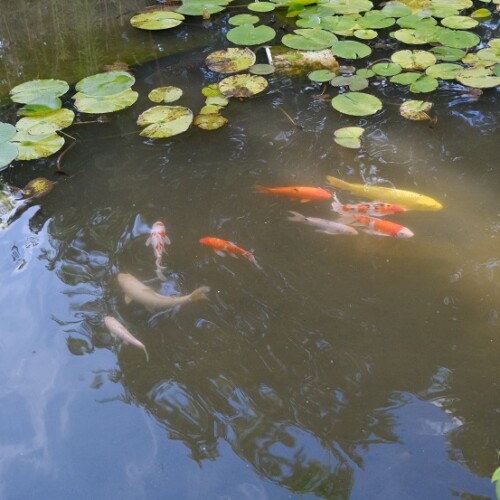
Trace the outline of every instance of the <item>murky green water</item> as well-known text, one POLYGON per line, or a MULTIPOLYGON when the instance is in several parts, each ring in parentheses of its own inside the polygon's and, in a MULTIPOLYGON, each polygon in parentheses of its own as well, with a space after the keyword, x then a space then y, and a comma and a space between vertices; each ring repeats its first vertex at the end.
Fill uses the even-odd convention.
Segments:
MULTIPOLYGON (((231 103, 224 114, 231 120, 225 128, 211 134, 194 128, 170 140, 149 141, 137 136, 136 116, 149 106, 146 95, 155 86, 169 84, 185 89, 180 103, 198 111, 203 102, 201 87, 217 80, 202 64, 217 36, 207 30, 205 44, 210 46, 136 68, 139 101, 128 110, 112 116, 112 123, 73 126, 69 131, 78 141, 61 162, 67 176, 55 176, 55 158, 20 164, 3 173, 3 180, 19 186, 40 175, 59 181, 52 193, 30 207, 0 235, 2 334, 0 340, 0 451, 1 497, 8 499, 122 498, 223 499, 339 498, 362 499, 493 499, 494 492, 489 479, 498 462, 499 437, 499 244, 498 96, 492 89, 475 102, 458 86, 448 85, 433 95, 438 122, 435 127, 399 118, 400 92, 387 86, 376 89, 390 105, 375 119, 360 120, 366 131, 363 148, 356 153, 333 143, 333 130, 354 123, 332 110, 328 101, 316 99, 317 89, 296 78, 272 77, 268 93, 252 100, 231 103), (256 193, 254 185, 324 185, 327 174, 355 182, 384 180, 402 188, 429 194, 444 203, 443 212, 410 212, 395 219, 414 230, 414 239, 328 236, 287 220, 288 209, 328 219, 332 214, 328 203, 301 204, 256 193), (167 258, 168 282, 149 282, 163 293, 186 293, 201 285, 211 286, 210 301, 187 305, 176 314, 151 314, 137 304, 126 305, 115 278, 118 272, 129 272, 143 280, 155 279, 154 257, 145 243, 151 224, 163 219, 172 241, 167 258), (151 359, 147 364, 140 350, 114 344, 101 323, 105 314, 117 315, 147 346, 151 359), (200 236, 223 237, 253 251, 263 271, 242 260, 219 257, 198 243, 200 236), (91 352, 77 355, 74 338, 85 342, 91 352), (304 128, 296 129, 279 108, 285 110, 304 128)), ((181 44, 182 34, 168 38, 181 44)), ((355 199, 339 192, 343 201, 355 199)))

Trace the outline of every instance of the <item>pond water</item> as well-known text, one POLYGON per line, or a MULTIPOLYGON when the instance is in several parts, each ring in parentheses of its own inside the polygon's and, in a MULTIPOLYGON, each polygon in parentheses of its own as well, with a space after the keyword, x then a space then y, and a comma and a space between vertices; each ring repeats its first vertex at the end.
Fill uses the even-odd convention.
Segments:
MULTIPOLYGON (((202 63, 207 55, 225 42, 220 34, 196 25, 204 44, 135 68, 139 101, 129 109, 111 116, 110 123, 78 125, 67 130, 77 141, 60 162, 66 175, 55 175, 56 157, 18 164, 3 172, 3 181, 20 186, 40 175, 58 182, 51 193, 30 206, 0 235, 2 330, 0 341, 0 497, 8 499, 159 499, 283 499, 287 498, 382 499, 482 499, 495 497, 489 477, 498 464, 500 411, 499 398, 500 232, 498 150, 498 93, 487 89, 477 102, 460 85, 446 85, 433 95, 437 124, 405 121, 398 113, 402 90, 380 84, 376 90, 387 105, 376 117, 364 119, 342 118, 304 77, 271 76, 268 92, 247 101, 232 101, 224 113, 230 122, 220 131, 205 132, 195 128, 169 140, 147 140, 137 135, 136 116, 148 107, 147 92, 160 85, 176 85, 185 91, 179 103, 197 111, 203 104, 202 87, 218 80, 202 63), (444 203, 440 212, 409 212, 393 218, 416 233, 412 239, 330 236, 286 219, 290 209, 312 216, 332 218, 329 202, 299 203, 255 192, 256 184, 325 186, 327 174, 355 182, 378 182, 427 194, 444 203), (211 288, 208 301, 188 304, 175 313, 151 314, 137 303, 126 304, 116 278, 118 272, 130 273, 164 293, 186 293, 203 284, 211 288), (167 282, 156 282, 153 252, 144 244, 154 221, 164 220, 171 242, 166 259, 167 282), (197 241, 207 235, 225 238, 253 251, 262 271, 245 260, 218 256, 197 241), (106 314, 117 316, 148 347, 149 364, 140 350, 114 343, 102 323, 106 314), (361 150, 343 149, 332 141, 334 129, 359 123, 367 129, 361 150), (283 109, 303 128, 293 126, 283 109)), ((154 35, 154 46, 182 41, 182 33, 154 35)), ((356 200, 346 192, 337 192, 343 202, 356 200)))

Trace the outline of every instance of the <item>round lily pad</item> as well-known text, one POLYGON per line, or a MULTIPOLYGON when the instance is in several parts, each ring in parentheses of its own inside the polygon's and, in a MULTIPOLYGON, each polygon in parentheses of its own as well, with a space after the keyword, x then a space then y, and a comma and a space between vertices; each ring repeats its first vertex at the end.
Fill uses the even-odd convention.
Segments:
POLYGON ((336 34, 344 36, 350 35, 356 25, 356 22, 353 18, 344 16, 311 16, 311 17, 300 19, 296 22, 297 26, 304 28, 316 28, 323 29, 336 34))
POLYGON ((398 64, 405 69, 422 70, 436 63, 436 57, 431 53, 426 51, 416 50, 413 51, 409 50, 401 50, 403 51, 398 51, 392 54, 391 59, 394 63, 398 64))
POLYGON ((221 93, 221 96, 219 96, 207 97, 206 102, 205 100, 206 105, 215 105, 223 107, 227 106, 229 102, 228 98, 224 97, 221 93))
POLYGON ((9 165, 12 161, 16 159, 18 155, 18 150, 15 144, 7 141, 7 142, 0 143, 0 170, 2 170, 9 165))
POLYGON ((114 112, 122 110, 130 106, 136 102, 138 97, 138 93, 129 88, 121 93, 103 97, 89 96, 80 92, 76 93, 73 97, 75 100, 75 107, 80 111, 85 113, 98 114, 114 112))
POLYGON ((500 63, 500 48, 496 47, 489 47, 491 48, 482 49, 477 52, 477 57, 482 61, 487 61, 492 63, 492 65, 498 63, 500 63))
POLYGON ((363 77, 368 79, 369 78, 373 77, 375 74, 372 69, 366 68, 361 68, 356 71, 356 74, 363 77))
POLYGON ((181 106, 155 106, 145 111, 138 117, 137 122, 138 126, 145 126, 144 130, 141 131, 140 135, 145 137, 156 138, 168 138, 179 134, 187 130, 193 121, 193 113, 189 108, 181 106))
POLYGON ((465 30, 471 29, 475 27, 479 24, 477 21, 470 17, 466 16, 449 16, 441 20, 441 24, 446 27, 454 29, 465 30))
POLYGON ((399 2, 393 1, 385 4, 385 5, 381 11, 383 13, 387 16, 397 18, 407 16, 411 14, 412 10, 407 6, 399 2))
POLYGON ((251 3, 247 5, 248 10, 255 12, 263 13, 268 12, 275 10, 276 6, 276 5, 270 2, 267 2, 263 1, 261 2, 257 2, 251 3))
POLYGON ((286 46, 294 49, 312 51, 325 49, 332 46, 337 40, 337 38, 334 34, 324 30, 318 29, 298 29, 293 31, 296 34, 287 34, 282 37, 282 43, 286 46))
POLYGON ((228 48, 228 49, 217 51, 210 54, 205 61, 208 67, 212 71, 222 73, 234 73, 246 70, 256 62, 256 56, 254 52, 248 48, 228 48))
POLYGON ((454 48, 462 49, 466 49, 471 48, 475 46, 480 43, 480 37, 476 34, 465 31, 457 31, 448 29, 440 32, 437 38, 439 42, 443 45, 454 48))
POLYGON ((357 91, 362 90, 368 87, 369 83, 367 79, 356 74, 351 76, 337 76, 331 80, 331 85, 340 87, 341 86, 348 86, 351 91, 357 91))
POLYGON ((77 91, 88 96, 95 97, 101 97, 110 96, 121 93, 130 88, 135 83, 135 78, 130 73, 123 71, 111 71, 90 76, 83 79, 78 82, 75 87, 77 91))
POLYGON ((355 37, 359 39, 368 40, 375 39, 378 35, 378 34, 375 30, 369 29, 364 29, 362 30, 355 30, 353 33, 355 37))
POLYGON ((167 86, 165 87, 159 87, 154 89, 149 92, 148 97, 152 102, 157 103, 169 103, 177 101, 181 97, 183 93, 182 89, 174 86, 167 86))
POLYGON ((400 107, 400 114, 405 118, 416 121, 429 120, 430 118, 428 112, 432 109, 433 104, 429 102, 418 100, 408 100, 403 103, 400 107))
POLYGON ((336 76, 335 73, 334 73, 329 70, 323 69, 325 70, 315 70, 308 74, 308 77, 311 81, 316 82, 326 82, 331 80, 336 76))
POLYGON ((193 16, 204 16, 220 12, 224 10, 229 2, 226 0, 183 0, 182 5, 176 9, 176 12, 180 13, 184 15, 193 16))
POLYGON ((255 64, 251 66, 248 70, 251 74, 260 75, 268 75, 274 73, 276 69, 273 65, 269 64, 261 63, 257 64, 255 64))
POLYGON ((219 86, 220 90, 224 96, 242 98, 250 97, 263 91, 267 88, 268 84, 267 80, 261 76, 246 74, 237 75, 228 77, 219 82, 219 86))
POLYGON ((234 28, 233 28, 227 32, 227 39, 233 43, 239 45, 259 45, 270 41, 277 35, 274 29, 268 26, 263 25, 255 27, 253 24, 243 24, 234 28))
POLYGON ((486 68, 468 68, 464 69, 457 75, 456 80, 462 84, 466 86, 477 88, 491 88, 500 85, 500 77, 494 75, 490 69, 486 68))
POLYGON ((250 14, 240 14, 233 16, 228 19, 228 23, 233 26, 239 26, 243 24, 255 24, 259 22, 260 20, 258 16, 250 14))
POLYGON ((424 16, 420 14, 413 14, 399 18, 396 23, 403 28, 420 29, 433 26, 437 24, 437 21, 432 17, 428 16, 424 16))
POLYGON ((425 70, 426 74, 434 78, 439 78, 445 80, 452 80, 456 78, 457 74, 463 70, 463 67, 457 64, 449 63, 441 63, 430 66, 425 70))
POLYGON ((38 102, 40 98, 47 97, 56 98, 68 92, 69 86, 65 81, 52 79, 47 79, 43 80, 32 80, 16 86, 10 91, 10 96, 13 102, 27 104, 35 101, 38 102))
POLYGON ((392 76, 400 73, 402 70, 401 66, 398 64, 390 62, 383 62, 374 64, 371 68, 375 74, 382 76, 392 76))
POLYGON ((417 72, 404 72, 391 77, 390 80, 391 83, 395 83, 403 85, 409 85, 413 83, 419 79, 422 75, 421 73, 417 72))
POLYGON ((201 91, 204 96, 207 97, 223 97, 222 93, 220 91, 218 84, 210 84, 209 86, 203 87, 201 91))
POLYGON ((332 14, 342 15, 346 15, 357 14, 361 12, 370 11, 373 7, 373 3, 368 0, 335 0, 327 4, 332 14))
POLYGON ((428 29, 417 30, 413 29, 400 29, 395 32, 391 33, 391 36, 404 43, 408 45, 422 45, 430 43, 434 41, 436 37, 435 35, 438 30, 434 27, 428 29))
POLYGON ((135 15, 130 20, 130 22, 133 27, 145 30, 161 30, 175 27, 181 24, 185 18, 181 13, 164 10, 154 10, 135 15))
POLYGON ((423 75, 412 83, 410 85, 410 91, 414 93, 425 93, 434 91, 438 88, 439 84, 438 80, 432 77, 425 75, 423 75))
POLYGON ((436 59, 442 61, 447 62, 451 62, 460 60, 465 54, 465 50, 448 47, 442 46, 437 46, 428 50, 435 55, 436 59))
POLYGON ((396 20, 392 17, 388 17, 383 11, 372 10, 365 13, 364 16, 358 19, 357 23, 361 28, 366 29, 381 29, 389 27, 395 24, 396 20))
POLYGON ((376 97, 369 94, 358 92, 347 92, 347 93, 339 95, 333 98, 331 102, 334 109, 342 113, 353 116, 365 116, 374 114, 382 108, 382 102, 376 97))
POLYGON ((25 117, 20 119, 16 124, 16 128, 20 131, 25 131, 32 135, 47 135, 52 134, 57 131, 70 126, 73 122, 75 115, 73 111, 62 107, 61 109, 50 112, 52 113, 45 114, 39 117, 25 117))
POLYGON ((219 111, 223 108, 222 106, 212 105, 206 105, 202 107, 199 113, 199 115, 206 114, 215 114, 221 112, 219 111))
POLYGON ((224 126, 228 122, 227 118, 226 118, 221 115, 217 113, 211 114, 201 114, 195 117, 194 121, 194 125, 195 125, 204 130, 215 130, 220 128, 224 126))
POLYGON ((364 128, 360 127, 346 127, 338 129, 334 132, 334 139, 336 143, 344 147, 354 149, 358 149, 361 145, 360 138, 364 132, 364 128))
POLYGON ((361 58, 366 57, 371 54, 372 50, 369 46, 360 42, 352 41, 337 41, 332 44, 331 48, 332 52, 335 56, 341 57, 347 59, 357 59, 361 58))
POLYGON ((60 150, 64 144, 64 138, 55 133, 47 135, 36 136, 32 135, 25 131, 18 131, 12 140, 18 150, 18 154, 17 158, 20 160, 29 160, 47 157, 60 150))
POLYGON ((481 22, 488 20, 491 16, 491 12, 487 9, 485 8, 481 8, 472 12, 471 15, 472 18, 481 22))
POLYGON ((50 113, 62 107, 62 103, 61 99, 50 94, 43 94, 38 97, 29 103, 25 105, 18 110, 18 114, 22 116, 42 116, 50 113))
POLYGON ((473 4, 472 0, 432 0, 433 7, 437 7, 444 8, 446 7, 455 9, 460 11, 466 9, 470 8, 473 4))
POLYGON ((0 143, 3 143, 9 141, 16 133, 16 127, 10 124, 6 123, 0 123, 0 143))

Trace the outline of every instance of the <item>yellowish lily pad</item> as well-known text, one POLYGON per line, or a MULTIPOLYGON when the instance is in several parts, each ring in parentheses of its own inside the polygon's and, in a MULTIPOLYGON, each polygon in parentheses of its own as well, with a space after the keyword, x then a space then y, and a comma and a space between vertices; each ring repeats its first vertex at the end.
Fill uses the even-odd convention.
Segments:
POLYGON ((204 130, 215 130, 220 128, 224 126, 228 122, 227 118, 224 117, 218 113, 213 113, 209 114, 200 114, 196 117, 193 124, 204 130))
POLYGON ((182 14, 176 12, 164 10, 156 10, 152 11, 146 12, 133 16, 130 20, 130 22, 133 27, 145 30, 162 30, 175 27, 181 24, 185 18, 182 14))
POLYGON ((146 127, 139 135, 152 138, 166 138, 177 135, 187 130, 193 121, 193 113, 189 108, 181 106, 155 106, 145 111, 138 117, 137 124, 146 127))
POLYGON ((361 145, 360 138, 363 134, 365 130, 361 127, 346 127, 338 129, 334 132, 334 139, 336 143, 344 147, 354 149, 358 149, 361 145))
POLYGON ((415 121, 430 120, 428 113, 432 109, 433 104, 429 102, 418 100, 408 100, 403 103, 400 107, 400 113, 404 118, 415 121))
POLYGON ((128 89, 120 93, 114 95, 99 97, 90 96, 80 92, 77 92, 73 97, 75 100, 75 107, 80 111, 86 113, 99 114, 119 111, 128 107, 135 103, 138 97, 138 93, 129 88, 128 89))
POLYGON ((237 75, 228 77, 219 82, 219 88, 224 96, 229 97, 247 98, 257 94, 263 91, 267 88, 268 84, 267 80, 261 76, 248 74, 237 75))
POLYGON ((32 135, 47 135, 70 126, 73 122, 75 115, 73 111, 65 108, 62 108, 42 115, 37 117, 33 116, 21 118, 16 124, 16 128, 20 131, 26 131, 32 135))
POLYGON ((159 87, 154 89, 148 94, 148 98, 155 103, 169 103, 177 101, 181 97, 183 93, 182 89, 172 86, 167 86, 163 87, 159 87))
POLYGON ((209 69, 212 71, 220 73, 234 73, 246 70, 254 64, 256 60, 256 57, 254 52, 248 48, 229 48, 224 50, 220 50, 212 53, 207 57, 205 61, 209 69))
POLYGON ((29 160, 47 157, 60 150, 64 144, 64 138, 55 133, 47 135, 36 136, 32 135, 25 131, 20 131, 13 137, 12 141, 18 149, 18 160, 29 160))

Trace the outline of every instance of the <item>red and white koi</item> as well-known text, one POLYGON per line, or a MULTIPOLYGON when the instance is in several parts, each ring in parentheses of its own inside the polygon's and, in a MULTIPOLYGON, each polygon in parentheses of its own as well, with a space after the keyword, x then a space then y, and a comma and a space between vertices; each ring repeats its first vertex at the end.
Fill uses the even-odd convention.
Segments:
POLYGON ((402 213, 406 211, 406 209, 398 205, 381 202, 371 202, 355 204, 342 204, 334 193, 333 198, 332 207, 334 211, 342 215, 353 214, 357 214, 378 217, 382 217, 393 214, 402 213))
POLYGON ((363 232, 370 234, 381 236, 388 236, 400 238, 409 238, 414 236, 414 233, 409 229, 399 224, 386 220, 374 217, 365 216, 365 215, 350 214, 345 219, 352 218, 353 220, 352 225, 364 226, 363 232))
POLYGON ((230 255, 234 257, 240 256, 248 260, 254 264, 257 268, 262 269, 260 265, 257 262, 253 254, 229 241, 214 237, 203 237, 198 241, 202 244, 212 249, 217 255, 222 256, 230 255))
POLYGON ((156 273, 158 277, 162 282, 168 280, 162 272, 165 268, 162 264, 162 257, 165 252, 166 254, 165 245, 170 245, 171 243, 170 239, 166 234, 166 230, 165 226, 162 221, 158 221, 153 224, 150 235, 146 242, 146 246, 152 245, 153 249, 155 258, 156 269, 156 273))

